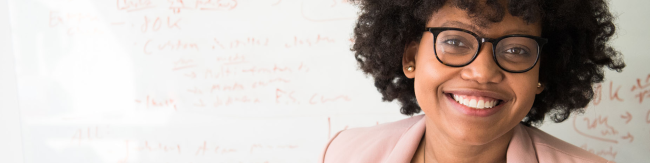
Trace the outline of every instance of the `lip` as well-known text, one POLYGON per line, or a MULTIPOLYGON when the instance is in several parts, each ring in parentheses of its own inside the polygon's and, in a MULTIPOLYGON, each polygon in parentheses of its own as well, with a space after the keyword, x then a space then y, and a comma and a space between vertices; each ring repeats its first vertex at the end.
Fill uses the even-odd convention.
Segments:
POLYGON ((499 100, 503 100, 505 102, 509 101, 505 94, 504 96, 503 94, 490 91, 478 90, 446 90, 442 92, 446 94, 449 93, 457 95, 474 96, 480 96, 487 97, 499 100))
POLYGON ((507 100, 506 96, 498 93, 488 91, 472 90, 455 90, 451 91, 443 91, 444 95, 452 106, 455 109, 461 113, 470 116, 483 117, 487 117, 492 115, 500 111, 503 107, 510 100, 507 100), (500 104, 491 108, 479 109, 475 109, 461 104, 455 101, 451 96, 451 94, 461 95, 474 96, 481 96, 501 100, 500 104))
POLYGON ((492 115, 496 113, 501 110, 501 109, 505 103, 505 101, 501 102, 500 104, 496 106, 491 108, 479 109, 475 109, 458 103, 452 98, 450 94, 445 94, 449 102, 452 106, 454 108, 460 112, 466 115, 472 116, 483 117, 487 117, 492 115))

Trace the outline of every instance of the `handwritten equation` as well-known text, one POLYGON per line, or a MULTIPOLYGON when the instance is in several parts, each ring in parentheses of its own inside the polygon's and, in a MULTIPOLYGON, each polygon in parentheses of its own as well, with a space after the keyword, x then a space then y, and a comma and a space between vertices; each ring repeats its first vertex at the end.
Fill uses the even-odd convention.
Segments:
POLYGON ((650 91, 650 73, 636 78, 632 81, 627 82, 615 81, 607 81, 601 84, 594 85, 594 97, 592 103, 587 109, 589 114, 573 116, 570 118, 573 128, 578 135, 603 144, 608 144, 608 148, 602 148, 602 144, 598 147, 592 144, 584 144, 579 147, 603 157, 610 159, 616 159, 619 149, 626 144, 635 144, 640 139, 644 142, 644 136, 638 136, 648 134, 638 130, 638 126, 650 126, 650 108, 647 101, 648 96, 647 92, 650 91), (634 104, 631 108, 611 108, 610 106, 623 103, 628 104, 634 104), (602 101, 607 101, 604 107, 602 101), (633 106, 638 106, 636 109, 633 106))

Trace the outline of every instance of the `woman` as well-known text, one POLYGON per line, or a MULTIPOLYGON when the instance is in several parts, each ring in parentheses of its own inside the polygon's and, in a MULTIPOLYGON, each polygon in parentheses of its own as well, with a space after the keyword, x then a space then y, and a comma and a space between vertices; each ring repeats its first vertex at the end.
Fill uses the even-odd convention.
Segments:
POLYGON ((609 162, 604 159, 547 134, 531 126, 541 124, 547 113, 554 122, 561 122, 567 119, 572 112, 580 112, 589 102, 593 95, 592 84, 603 81, 603 66, 620 72, 624 66, 620 54, 607 44, 615 29, 606 2, 599 0, 514 0, 510 1, 482 0, 361 0, 356 2, 361 6, 360 16, 355 29, 355 43, 352 49, 362 70, 374 77, 375 85, 382 94, 385 101, 397 100, 402 104, 401 112, 407 116, 424 110, 425 114, 400 121, 371 127, 345 130, 338 133, 329 143, 323 155, 322 162, 386 162, 391 163, 410 162, 609 162))

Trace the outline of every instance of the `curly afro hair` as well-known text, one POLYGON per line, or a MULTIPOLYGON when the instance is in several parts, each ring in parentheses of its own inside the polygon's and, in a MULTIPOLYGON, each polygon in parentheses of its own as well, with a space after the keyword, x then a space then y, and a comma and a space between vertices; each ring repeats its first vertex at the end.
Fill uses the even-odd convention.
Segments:
POLYGON ((533 106, 521 123, 529 126, 541 124, 547 113, 555 123, 565 121, 572 112, 582 112, 594 95, 592 84, 602 82, 604 77, 603 66, 620 73, 625 66, 621 54, 610 46, 608 42, 615 32, 613 17, 609 11, 607 2, 600 0, 511 0, 504 6, 497 0, 440 0, 352 0, 361 9, 354 31, 355 42, 351 50, 355 52, 355 57, 361 70, 374 78, 374 84, 382 95, 384 101, 392 101, 396 99, 401 103, 401 114, 410 115, 421 111, 415 97, 414 80, 406 77, 402 69, 402 56, 405 46, 411 42, 419 42, 426 24, 434 12, 447 3, 468 12, 478 26, 485 26, 493 22, 500 22, 507 11, 529 23, 541 21, 543 37, 549 40, 542 50, 539 81, 545 85, 545 90, 536 96, 533 106))

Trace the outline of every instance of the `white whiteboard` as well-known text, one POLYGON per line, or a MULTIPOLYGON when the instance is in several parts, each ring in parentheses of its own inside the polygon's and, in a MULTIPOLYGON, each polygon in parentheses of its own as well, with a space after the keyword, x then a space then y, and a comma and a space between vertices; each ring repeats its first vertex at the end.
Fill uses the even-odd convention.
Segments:
MULTIPOLYGON (((5 87, 16 90, 11 98, 18 99, 18 103, 2 109, 3 116, 14 117, 3 129, 20 133, 1 138, 20 151, 0 157, 28 163, 43 162, 103 162, 107 163, 134 162, 252 162, 315 162, 325 143, 332 134, 344 128, 368 126, 404 119, 397 104, 383 102, 372 81, 358 70, 350 48, 353 27, 357 9, 345 0, 123 0, 108 1, 64 0, 8 0, 8 4, 12 52, 3 54, 3 58, 15 59, 14 65, 2 67, 2 76, 10 76, 5 87)), ((650 92, 650 86, 631 91, 638 77, 644 87, 647 83, 650 71, 645 64, 650 58, 646 49, 650 26, 644 7, 650 6, 649 1, 611 1, 611 8, 617 13, 618 37, 613 44, 624 54, 628 67, 620 74, 608 72, 598 105, 590 105, 588 111, 561 124, 546 123, 542 129, 562 139, 592 151, 606 158, 620 162, 638 162, 650 159, 650 93, 644 94, 645 102, 635 97, 641 91, 650 92), (618 96, 622 101, 609 98, 609 82, 615 89, 619 88, 618 96), (586 125, 599 117, 601 121, 592 126, 586 125), (631 121, 624 119, 628 112, 632 117, 631 121)))

